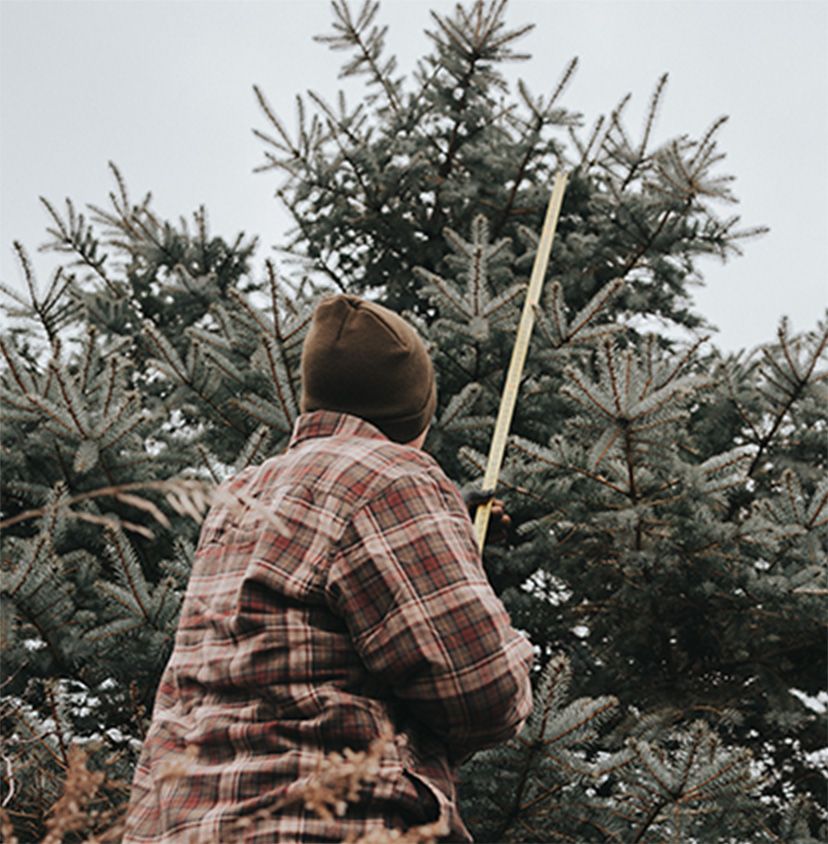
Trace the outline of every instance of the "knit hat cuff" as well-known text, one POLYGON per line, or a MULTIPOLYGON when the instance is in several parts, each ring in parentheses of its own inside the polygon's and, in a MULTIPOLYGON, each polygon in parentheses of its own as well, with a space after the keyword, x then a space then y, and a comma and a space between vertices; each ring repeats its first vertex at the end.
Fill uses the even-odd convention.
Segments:
POLYGON ((437 400, 434 379, 432 372, 431 386, 425 403, 422 408, 406 416, 387 419, 377 418, 368 418, 368 420, 384 433, 388 438, 396 442, 403 443, 410 442, 423 432, 432 420, 435 412, 437 400))

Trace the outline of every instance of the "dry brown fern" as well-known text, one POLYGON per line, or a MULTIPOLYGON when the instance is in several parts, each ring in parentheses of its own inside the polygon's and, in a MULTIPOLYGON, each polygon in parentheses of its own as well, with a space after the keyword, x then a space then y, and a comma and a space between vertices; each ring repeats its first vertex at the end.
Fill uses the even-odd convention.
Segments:
POLYGON ((110 498, 144 512, 166 529, 172 528, 169 519, 155 502, 137 493, 152 492, 161 493, 169 506, 176 514, 188 517, 200 523, 210 507, 219 504, 255 512, 277 529, 284 527, 280 517, 252 496, 238 491, 231 491, 219 485, 197 478, 179 477, 161 481, 137 482, 103 487, 70 496, 60 495, 60 484, 56 489, 55 500, 46 506, 25 511, 0 521, 0 531, 22 522, 39 519, 58 512, 64 517, 92 523, 111 529, 120 529, 154 539, 154 532, 145 525, 115 517, 76 509, 77 505, 100 499, 110 498))

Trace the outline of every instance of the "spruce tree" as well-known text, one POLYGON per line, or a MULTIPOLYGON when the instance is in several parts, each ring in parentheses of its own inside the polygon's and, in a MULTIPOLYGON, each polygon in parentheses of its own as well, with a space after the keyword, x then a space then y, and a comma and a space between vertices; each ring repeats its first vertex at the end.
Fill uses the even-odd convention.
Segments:
MULTIPOLYGON (((40 835, 38 814, 57 797, 73 743, 84 743, 115 778, 127 781, 171 640, 203 510, 222 479, 283 449, 299 408, 298 354, 314 301, 325 291, 360 292, 408 313, 432 346, 441 400, 427 447, 460 485, 478 485, 553 172, 564 167, 571 175, 500 486, 516 525, 504 548, 488 547, 483 558, 491 581, 537 651, 536 710, 517 740, 471 758, 461 773, 462 811, 480 841, 815 841, 826 836, 824 782, 816 754, 824 746, 824 724, 801 700, 825 685, 824 612, 828 486, 825 470, 826 324, 796 336, 783 320, 777 339, 750 353, 723 355, 706 338, 688 290, 700 255, 733 255, 752 230, 715 210, 732 197, 716 140, 722 119, 696 140, 687 135, 652 148, 653 121, 667 80, 658 80, 641 136, 632 137, 624 123, 625 96, 611 114, 590 125, 561 105, 574 60, 551 92, 511 91, 502 73, 529 27, 509 28, 505 2, 472 2, 433 18, 432 47, 408 81, 385 54, 377 2, 354 9, 336 0, 332 33, 319 39, 349 55, 343 73, 365 78, 365 95, 356 108, 313 92, 299 97, 295 132, 272 111, 261 88, 263 171, 282 175, 279 195, 296 222, 280 273, 272 262, 252 272, 253 240, 212 237, 204 210, 172 224, 157 218, 149 196, 134 204, 118 169, 108 205, 80 211, 46 202, 50 248, 64 255, 60 271, 42 293, 25 250, 18 246, 29 295, 8 290, 12 320, 2 336, 4 738, 15 775, 4 775, 5 806, 24 841, 40 835)), ((116 805, 126 794, 115 785, 100 800, 116 805)))

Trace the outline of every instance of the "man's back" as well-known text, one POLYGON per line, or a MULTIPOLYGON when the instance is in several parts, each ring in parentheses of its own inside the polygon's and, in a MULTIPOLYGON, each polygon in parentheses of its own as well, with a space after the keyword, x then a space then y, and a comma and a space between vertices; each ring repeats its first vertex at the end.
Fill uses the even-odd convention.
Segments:
POLYGON ((173 653, 159 688, 152 724, 136 773, 125 841, 337 841, 385 826, 405 827, 444 818, 459 841, 468 836, 456 811, 452 766, 469 752, 512 736, 532 706, 527 677, 533 654, 527 642, 510 628, 507 615, 486 582, 462 500, 434 461, 421 451, 391 442, 367 422, 348 415, 321 411, 301 416, 287 454, 246 470, 226 484, 204 524, 173 653), (270 813, 308 782, 324 752, 364 749, 388 729, 396 738, 387 744, 375 782, 366 784, 343 818, 321 819, 297 801, 270 813), (256 824, 246 832, 238 820, 257 814, 256 824))

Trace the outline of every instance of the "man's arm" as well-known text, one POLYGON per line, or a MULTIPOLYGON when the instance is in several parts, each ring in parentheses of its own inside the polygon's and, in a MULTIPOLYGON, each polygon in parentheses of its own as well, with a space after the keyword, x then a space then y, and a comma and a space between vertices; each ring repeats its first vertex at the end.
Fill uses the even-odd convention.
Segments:
POLYGON ((454 760, 514 736, 532 708, 529 674, 534 655, 530 643, 512 628, 507 613, 487 581, 475 542, 472 527, 459 496, 423 472, 397 479, 355 513, 330 572, 327 590, 332 607, 345 619, 357 650, 368 669, 391 687, 397 697, 408 704, 409 712, 444 740, 454 760))

